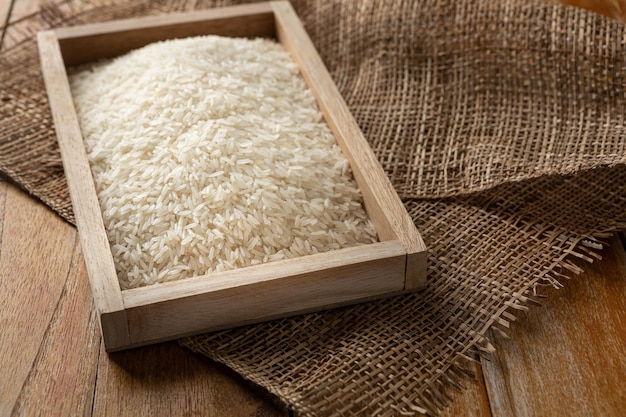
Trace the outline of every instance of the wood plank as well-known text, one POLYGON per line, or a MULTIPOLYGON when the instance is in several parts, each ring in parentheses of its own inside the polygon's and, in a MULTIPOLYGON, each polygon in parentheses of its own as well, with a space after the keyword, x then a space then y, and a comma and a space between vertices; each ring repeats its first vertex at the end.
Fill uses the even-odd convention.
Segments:
POLYGON ((107 345, 112 347, 129 345, 129 336, 123 301, 111 251, 106 233, 91 171, 82 139, 82 135, 73 102, 65 67, 54 31, 38 32, 38 42, 43 73, 61 153, 79 233, 96 308, 101 318, 101 329, 107 345))
POLYGON ((365 207, 381 241, 400 239, 407 252, 406 289, 416 289, 426 284, 426 247, 422 238, 357 124, 296 14, 288 2, 271 2, 276 18, 277 36, 299 66, 305 80, 316 98, 322 112, 342 151, 350 163, 356 181, 363 196, 365 207))
POLYGON ((288 412, 274 403, 265 392, 246 382, 239 376, 227 369, 172 342, 110 354, 103 357, 99 365, 98 378, 95 396, 94 417, 141 416, 209 416, 232 417, 246 416, 287 417, 288 412))
POLYGON ((604 258, 601 264, 581 265, 587 272, 568 281, 564 289, 547 291, 547 299, 542 307, 534 308, 509 331, 511 339, 507 340, 495 332, 490 335, 496 350, 493 358, 483 361, 485 379, 493 414, 500 416, 564 415, 569 416, 622 416, 626 406, 626 359, 626 254, 618 238, 614 238, 602 254, 604 258))
POLYGON ((72 253, 75 242, 75 230, 42 204, 35 202, 28 196, 13 185, 7 184, 4 206, 3 226, 0 250, 0 298, 2 302, 0 312, 0 367, 2 374, 0 381, 0 415, 7 415, 11 413, 22 387, 27 378, 45 335, 61 294, 72 259, 72 253))
MULTIPOLYGON (((154 303, 178 300, 185 297, 189 297, 208 292, 215 292, 240 287, 251 287, 264 286, 277 279, 294 277, 298 280, 314 279, 313 274, 333 275, 339 267, 347 267, 350 271, 357 268, 359 264, 367 262, 374 262, 374 267, 382 273, 387 265, 376 266, 379 260, 381 264, 387 259, 392 259, 405 256, 402 244, 398 241, 387 241, 338 249, 306 256, 286 259, 250 266, 244 268, 211 273, 207 275, 189 278, 181 281, 166 282, 122 291, 126 308, 132 308, 154 303)), ((381 284, 396 291, 403 289, 397 281, 402 279, 402 272, 398 276, 394 275, 394 269, 387 269, 386 282, 381 284)), ((356 273, 348 273, 348 277, 356 273)), ((375 272, 369 271, 369 276, 375 272)))
MULTIPOLYGON (((10 185, 12 189, 8 194, 5 215, 1 224, 5 227, 0 263, 0 270, 12 269, 15 277, 26 276, 31 278, 32 284, 28 289, 14 292, 3 279, 1 296, 0 315, 3 331, 0 335, 0 359, 2 398, 0 415, 91 415, 96 371, 101 371, 97 393, 102 401, 112 392, 117 392, 121 400, 98 404, 99 415, 152 415, 156 416, 177 415, 178 411, 192 410, 197 415, 237 416, 242 415, 287 416, 286 412, 274 404, 271 398, 221 366, 172 343, 150 350, 136 350, 126 356, 108 357, 101 348, 96 315, 93 309, 86 271, 75 230, 61 220, 52 212, 10 185), (13 320, 5 314, 12 305, 19 305, 19 312, 26 320, 13 320), (59 264, 63 258, 72 259, 62 268, 51 267, 52 263, 59 264), (57 291, 46 282, 58 282, 57 291), (35 295, 40 302, 34 303, 28 300, 35 295), (44 212, 36 216, 31 215, 34 210, 44 212), (21 203, 16 205, 16 195, 21 203)), ((4 206, 3 191, 0 195, 0 214, 4 206)), ((7 187, 5 183, 0 183, 0 191, 7 187)))
POLYGON ((98 360, 100 353, 100 334, 97 318, 93 306, 87 275, 79 242, 76 238, 72 261, 60 300, 31 371, 19 397, 17 404, 13 411, 14 416, 50 415, 71 416, 91 415, 98 360))
POLYGON ((397 240, 327 252, 319 254, 248 267, 243 272, 236 270, 219 273, 215 283, 211 277, 200 277, 178 282, 160 284, 124 291, 123 296, 131 334, 131 344, 141 344, 210 331, 346 304, 399 292, 403 289, 405 262, 404 248, 397 240))
POLYGON ((489 404, 489 400, 485 386, 481 365, 477 362, 474 366, 475 378, 463 382, 463 388, 450 392, 451 399, 449 404, 442 412, 440 417, 456 417, 460 416, 469 417, 490 417, 492 416, 489 404))
POLYGON ((274 37, 274 20, 271 8, 266 2, 213 9, 188 13, 177 13, 151 17, 134 18, 67 28, 60 28, 56 30, 65 62, 69 66, 120 55, 129 51, 161 40, 193 36, 215 34, 224 36, 247 37, 274 37))

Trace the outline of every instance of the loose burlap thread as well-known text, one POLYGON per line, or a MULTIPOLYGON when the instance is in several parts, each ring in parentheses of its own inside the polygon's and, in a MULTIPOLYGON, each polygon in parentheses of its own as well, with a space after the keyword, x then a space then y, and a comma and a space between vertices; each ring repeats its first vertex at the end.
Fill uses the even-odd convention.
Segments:
MULTIPOLYGON (((542 285, 560 286, 561 279, 582 271, 572 258, 594 260, 599 240, 626 226, 626 30, 622 24, 570 7, 528 0, 476 1, 429 0, 409 2, 361 0, 355 2, 300 0, 292 2, 346 101, 429 247, 429 286, 419 293, 180 340, 181 344, 220 361, 275 394, 303 416, 383 416, 435 414, 448 402, 448 388, 461 385, 476 354, 492 352, 487 331, 506 331, 507 324, 536 297, 542 285)), ((73 220, 33 38, 33 29, 225 5, 235 2, 145 0, 88 3, 77 6, 53 6, 8 27, 0 60, 0 169, 67 219, 73 220)))

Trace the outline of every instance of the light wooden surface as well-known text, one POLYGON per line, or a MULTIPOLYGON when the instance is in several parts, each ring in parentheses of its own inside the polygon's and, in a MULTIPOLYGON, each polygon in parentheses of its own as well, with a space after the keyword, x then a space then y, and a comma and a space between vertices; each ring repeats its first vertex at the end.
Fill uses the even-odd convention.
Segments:
MULTIPOLYGON (((167 416, 174 415, 287 417, 288 413, 275 405, 271 397, 242 380, 232 372, 171 342, 110 355, 104 354, 93 308, 85 267, 75 230, 42 205, 31 199, 11 184, 0 182, 0 416, 88 416, 167 416)), ((542 306, 533 309, 511 326, 510 341, 494 334, 495 356, 483 360, 484 368, 465 390, 452 394, 454 401, 443 416, 623 416, 626 409, 626 255, 622 242, 613 239, 612 245, 603 251, 604 261, 585 266, 586 272, 566 283, 566 288, 551 293, 542 306)), ((36 7, 36 2, 16 0, 17 5, 26 4, 36 7)), ((5 45, 14 38, 9 33, 5 38, 5 45)), ((27 8, 13 8, 27 15, 27 8)))
POLYGON ((20 415, 63 416, 89 415, 104 416, 158 416, 191 415, 237 417, 248 416, 286 417, 288 413, 275 405, 270 397, 261 390, 250 385, 232 372, 171 342, 115 354, 106 354, 102 345, 81 250, 75 230, 44 206, 36 202, 12 185, 2 182, 0 186, 0 226, 2 230, 0 248, 0 416, 20 415))
POLYGON ((426 281, 426 248, 418 231, 350 112, 291 5, 284 0, 191 12, 122 20, 38 32, 37 37, 40 60, 86 265, 107 351, 114 351, 216 330, 398 294, 403 290, 412 291, 424 286, 426 281), (263 264, 223 273, 212 273, 210 279, 180 281, 137 290, 127 297, 119 286, 98 200, 66 73, 66 66, 84 61, 85 56, 94 59, 110 57, 150 43, 175 37, 215 34, 230 36, 270 36, 275 34, 299 65, 301 72, 318 101, 328 123, 350 164, 363 196, 364 204, 381 241, 377 243, 263 264))

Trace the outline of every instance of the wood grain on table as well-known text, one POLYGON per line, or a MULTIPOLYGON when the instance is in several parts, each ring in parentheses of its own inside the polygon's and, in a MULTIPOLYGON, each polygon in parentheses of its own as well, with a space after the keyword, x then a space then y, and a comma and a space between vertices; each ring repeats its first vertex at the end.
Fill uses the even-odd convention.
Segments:
POLYGON ((66 223, 50 210, 10 184, 2 181, 0 188, 1 239, 0 244, 0 321, 2 330, 0 345, 0 416, 18 415, 67 416, 83 415, 112 416, 208 415, 213 416, 288 416, 287 412, 277 407, 268 395, 244 381, 233 372, 172 342, 115 354, 106 354, 102 346, 83 259, 75 229, 66 223))
MULTIPOLYGON (((289 416, 272 397, 224 367, 177 345, 173 342, 107 355, 102 347, 77 232, 50 210, 8 182, 0 182, 0 416, 148 416, 192 415, 205 416, 289 416)), ((552 291, 541 307, 534 308, 511 327, 508 340, 496 333, 491 335, 497 353, 482 360, 482 370, 477 366, 477 378, 468 382, 467 389, 452 393, 453 403, 444 411, 443 416, 623 416, 626 409, 626 252, 622 241, 616 237, 603 252, 603 261, 584 266, 586 272, 570 280, 562 290, 552 291)), ((40 0, 0 0, 0 22, 17 20, 36 11, 40 0)), ((578 2, 614 16, 626 10, 623 2, 578 2)), ((15 36, 7 32, 3 45, 10 45, 15 36)))

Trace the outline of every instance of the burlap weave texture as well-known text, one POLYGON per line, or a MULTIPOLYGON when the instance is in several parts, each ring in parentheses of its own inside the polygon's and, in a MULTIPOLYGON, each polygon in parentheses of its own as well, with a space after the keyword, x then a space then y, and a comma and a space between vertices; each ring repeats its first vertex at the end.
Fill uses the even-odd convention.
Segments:
MULTIPOLYGON (((461 381, 466 361, 492 349, 485 335, 489 329, 498 329, 527 304, 538 284, 558 285, 559 276, 580 271, 568 257, 593 258, 594 252, 584 242, 603 237, 626 226, 626 30, 622 24, 576 9, 537 1, 508 0, 504 1, 321 1, 297 0, 293 4, 346 101, 429 246, 429 286, 417 294, 185 339, 181 343, 224 363, 273 392, 305 416, 355 415, 392 416, 436 412, 446 404, 446 387, 461 381), (575 207, 571 205, 572 196, 582 196, 575 207)), ((16 27, 1 54, 0 169, 71 221, 71 212, 32 36, 16 27)), ((33 17, 44 27, 218 6, 234 2, 147 0, 62 10, 52 7, 33 17)))

